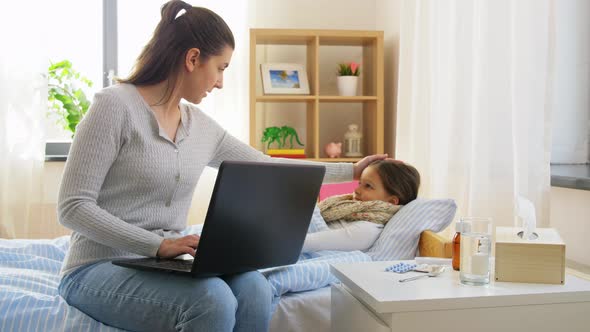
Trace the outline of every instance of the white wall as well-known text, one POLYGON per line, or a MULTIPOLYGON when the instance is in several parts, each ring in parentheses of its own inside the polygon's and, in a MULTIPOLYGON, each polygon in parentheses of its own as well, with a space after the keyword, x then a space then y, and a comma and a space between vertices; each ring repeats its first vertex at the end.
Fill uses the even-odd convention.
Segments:
POLYGON ((391 156, 395 156, 395 134, 397 105, 399 49, 400 31, 400 12, 401 0, 377 0, 376 5, 376 30, 384 30, 384 51, 385 73, 384 77, 385 117, 385 151, 391 156))
POLYGON ((553 104, 553 124, 552 151, 551 162, 556 163, 585 163, 589 161, 590 147, 590 19, 590 1, 584 0, 561 0, 555 2, 555 19, 557 23, 557 30, 555 34, 555 68, 553 104))
POLYGON ((556 228, 566 245, 566 259, 585 265, 590 266, 590 191, 555 187, 551 187, 550 214, 550 227, 556 228))
POLYGON ((288 1, 266 0, 253 0, 251 3, 252 7, 251 28, 282 28, 305 29, 337 29, 360 30, 372 30, 376 28, 375 18, 376 0, 367 0, 363 1, 353 0, 308 0, 288 1))

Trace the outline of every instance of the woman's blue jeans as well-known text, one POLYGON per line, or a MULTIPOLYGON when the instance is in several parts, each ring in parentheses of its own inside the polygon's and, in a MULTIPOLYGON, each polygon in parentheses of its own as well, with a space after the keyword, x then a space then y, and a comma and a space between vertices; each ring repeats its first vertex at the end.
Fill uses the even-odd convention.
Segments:
POLYGON ((224 277, 196 278, 172 273, 143 271, 112 265, 110 260, 81 267, 63 278, 59 287, 60 294, 68 303, 95 319, 110 326, 132 331, 267 331, 270 319, 272 294, 267 279, 258 272, 251 272, 224 277))

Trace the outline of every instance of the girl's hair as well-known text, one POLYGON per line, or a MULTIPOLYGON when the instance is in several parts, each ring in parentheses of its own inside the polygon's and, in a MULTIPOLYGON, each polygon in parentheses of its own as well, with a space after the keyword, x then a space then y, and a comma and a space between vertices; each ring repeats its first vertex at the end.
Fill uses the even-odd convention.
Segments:
POLYGON ((420 175, 416 168, 400 161, 386 160, 377 160, 370 164, 371 167, 375 167, 383 184, 386 191, 391 195, 397 196, 399 200, 399 205, 404 205, 416 199, 420 183, 420 175))
POLYGON ((152 37, 140 54, 129 77, 125 79, 117 79, 121 83, 129 83, 141 86, 156 84, 167 80, 167 89, 158 104, 167 102, 171 97, 173 88, 178 78, 180 64, 184 62, 187 51, 192 48, 198 48, 200 61, 205 62, 212 56, 221 54, 224 48, 228 46, 234 49, 235 43, 233 35, 230 29, 222 18, 211 10, 200 7, 194 7, 180 0, 173 0, 164 4, 161 8, 161 19, 154 32, 152 37))

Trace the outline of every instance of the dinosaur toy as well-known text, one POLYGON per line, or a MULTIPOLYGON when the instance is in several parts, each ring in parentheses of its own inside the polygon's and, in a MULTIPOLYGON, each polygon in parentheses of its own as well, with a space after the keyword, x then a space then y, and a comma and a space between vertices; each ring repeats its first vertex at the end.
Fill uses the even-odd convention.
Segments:
POLYGON ((286 146, 287 139, 291 140, 290 141, 290 148, 293 148, 293 140, 294 138, 299 145, 304 146, 304 144, 300 142, 298 135, 295 129, 291 127, 287 126, 277 127, 268 127, 264 130, 261 142, 266 143, 267 141, 267 150, 273 142, 277 142, 279 150, 286 146))

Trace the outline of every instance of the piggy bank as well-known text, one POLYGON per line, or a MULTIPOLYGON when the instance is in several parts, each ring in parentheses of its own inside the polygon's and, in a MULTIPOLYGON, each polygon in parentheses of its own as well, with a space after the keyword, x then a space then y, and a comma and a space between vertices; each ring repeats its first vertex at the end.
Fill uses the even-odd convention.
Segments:
POLYGON ((336 142, 331 142, 327 144, 326 144, 324 149, 326 154, 331 158, 336 158, 340 157, 341 153, 342 144, 341 142, 335 143, 336 142))

